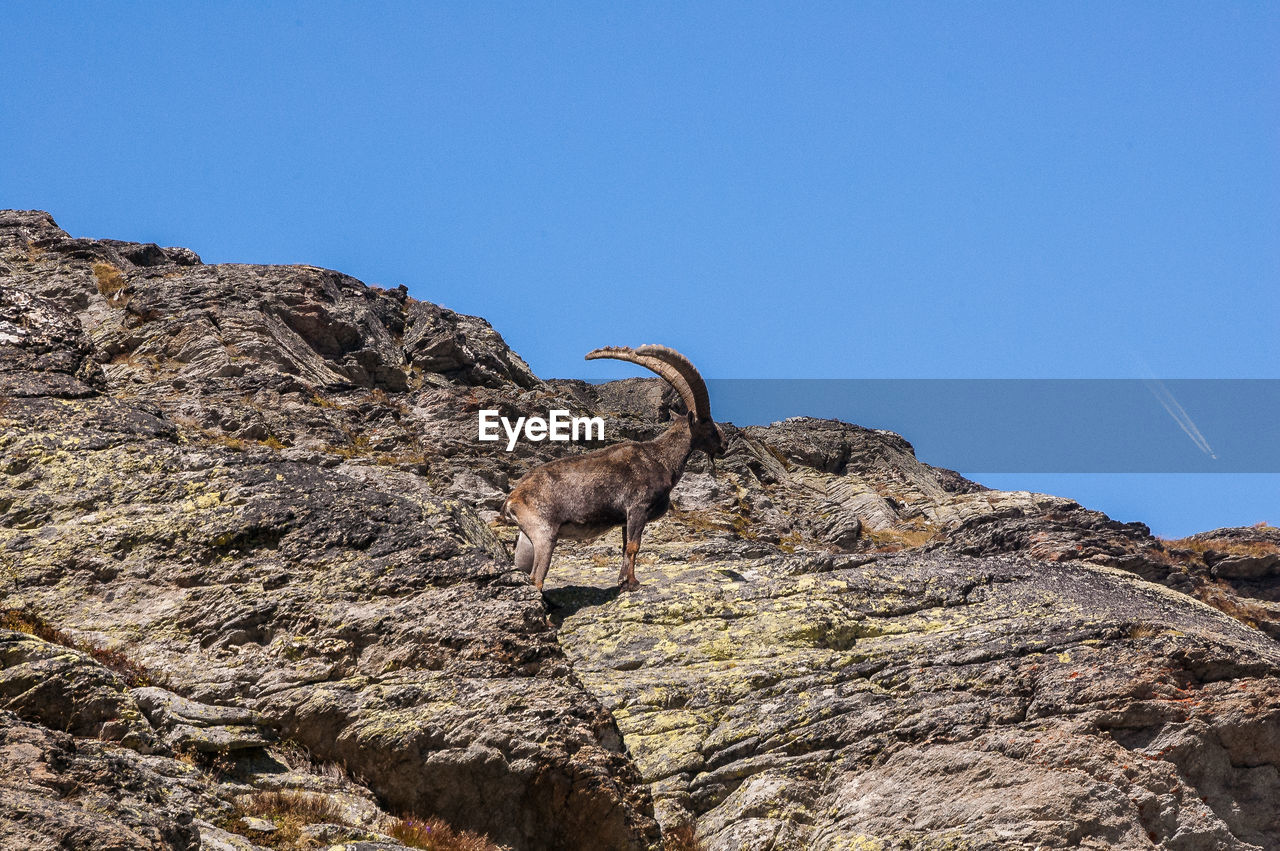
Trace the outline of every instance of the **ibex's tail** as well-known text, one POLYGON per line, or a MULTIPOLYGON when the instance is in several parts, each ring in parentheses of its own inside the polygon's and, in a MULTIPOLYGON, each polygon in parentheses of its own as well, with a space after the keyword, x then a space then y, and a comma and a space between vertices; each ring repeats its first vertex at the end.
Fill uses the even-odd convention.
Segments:
POLYGON ((510 525, 518 525, 517 519, 511 509, 512 497, 508 496, 501 505, 499 512, 499 516, 501 520, 510 525))

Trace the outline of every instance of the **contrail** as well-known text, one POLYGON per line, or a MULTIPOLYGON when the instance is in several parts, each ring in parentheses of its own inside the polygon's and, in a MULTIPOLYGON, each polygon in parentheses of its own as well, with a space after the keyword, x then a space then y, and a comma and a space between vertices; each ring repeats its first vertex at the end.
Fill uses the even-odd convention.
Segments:
POLYGON ((1192 419, 1158 378, 1144 379, 1144 383, 1182 430, 1202 452, 1216 460, 1217 456, 1192 419))

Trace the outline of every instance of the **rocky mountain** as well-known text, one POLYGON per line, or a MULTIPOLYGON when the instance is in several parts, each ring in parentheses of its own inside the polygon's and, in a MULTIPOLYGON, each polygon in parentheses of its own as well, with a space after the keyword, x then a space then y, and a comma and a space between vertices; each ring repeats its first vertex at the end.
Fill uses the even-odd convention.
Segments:
POLYGON ((539 379, 486 322, 312 266, 204 265, 190 249, 68 237, 45 212, 0 211, 0 610, 0 848, 432 848, 605 849, 1280 848, 1280 538, 1274 529, 1226 529, 1172 543, 1056 496, 993 491, 917 460, 908 441, 892 433, 811 418, 726 431, 730 448, 715 470, 694 457, 665 518, 647 528, 636 593, 616 593, 619 536, 559 547, 543 596, 510 563, 514 533, 495 512, 512 482, 535 464, 591 444, 478 443, 476 412, 490 407, 512 417, 559 407, 604 416, 608 440, 654 436, 680 401, 656 378, 595 384, 539 379))

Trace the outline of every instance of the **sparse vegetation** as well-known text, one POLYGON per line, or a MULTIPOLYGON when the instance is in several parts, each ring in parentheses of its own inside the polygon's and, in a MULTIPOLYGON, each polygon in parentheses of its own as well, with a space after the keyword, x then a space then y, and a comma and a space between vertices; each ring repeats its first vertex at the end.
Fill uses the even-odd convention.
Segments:
POLYGON ((684 823, 664 832, 663 839, 663 851, 704 851, 705 845, 697 838, 694 826, 690 823, 684 823))
POLYGON ((12 608, 0 610, 0 628, 26 633, 47 642, 67 647, 84 653, 122 678, 131 687, 168 686, 167 678, 144 667, 119 650, 100 648, 88 642, 75 638, 50 624, 29 606, 22 608, 12 608))
POLYGON ((897 552, 922 546, 936 540, 937 536, 936 530, 925 527, 905 528, 892 528, 873 530, 864 527, 863 535, 871 544, 873 550, 881 552, 897 552))
POLYGON ((793 553, 805 543, 803 535, 797 530, 793 530, 779 540, 778 546, 784 552, 789 553, 793 553))
POLYGON ((499 851, 499 847, 481 834, 457 830, 438 818, 426 818, 383 816, 373 829, 350 824, 350 817, 331 795, 298 790, 260 790, 240 799, 234 811, 221 821, 224 829, 241 834, 246 832, 245 818, 269 820, 275 829, 269 832, 253 832, 253 843, 281 851, 297 851, 315 847, 313 840, 303 833, 308 826, 318 824, 337 825, 345 829, 348 838, 374 839, 379 834, 391 837, 408 847, 433 851, 499 851))
POLYGON ((275 826, 275 831, 268 833, 254 833, 253 843, 276 849, 298 849, 306 847, 302 835, 303 828, 312 824, 342 823, 343 813, 330 796, 294 790, 267 790, 256 792, 242 799, 233 814, 224 821, 225 828, 238 833, 245 832, 244 818, 258 818, 268 820, 275 826))
POLYGON ((732 524, 727 522, 717 522, 708 510, 684 510, 672 505, 668 511, 667 518, 675 521, 696 531, 726 531, 732 528, 732 524))
POLYGON ((159 368, 162 362, 160 358, 155 355, 147 353, 139 353, 135 351, 115 355, 110 362, 111 365, 126 365, 133 368, 148 367, 155 369, 159 368))
POLYGON ((310 402, 315 406, 328 409, 343 409, 343 406, 317 393, 313 393, 310 402))
POLYGON ((1154 637, 1162 631, 1160 628, 1153 625, 1145 624, 1135 624, 1130 627, 1128 631, 1128 637, 1132 639, 1138 639, 1154 637))
POLYGON ((123 273, 113 265, 103 262, 97 262, 92 265, 92 270, 97 282, 97 288, 100 294, 107 298, 108 302, 115 306, 122 306, 126 298, 126 290, 128 283, 123 273))
POLYGON ((328 444, 323 448, 326 452, 348 458, 369 455, 372 451, 371 442, 367 436, 348 429, 346 431, 349 443, 344 445, 328 444))
POLYGON ((1213 551, 1228 555, 1258 557, 1280 553, 1280 545, 1264 541, 1242 541, 1224 538, 1197 538, 1165 539, 1161 538, 1161 543, 1167 551, 1180 549, 1189 551, 1202 558, 1206 552, 1213 551))
POLYGON ((1274 621, 1275 615, 1264 606, 1236 593, 1228 584, 1220 579, 1212 583, 1203 585, 1195 590, 1195 596, 1207 604, 1251 627, 1259 628, 1259 622, 1274 621))
POLYGON ((244 440, 234 437, 216 432, 206 430, 205 434, 211 441, 221 444, 235 451, 243 451, 247 448, 244 440))
POLYGON ((427 819, 399 818, 390 820, 385 827, 385 832, 408 847, 422 849, 426 851, 498 851, 498 846, 482 835, 467 831, 458 831, 439 819, 431 818, 427 819))

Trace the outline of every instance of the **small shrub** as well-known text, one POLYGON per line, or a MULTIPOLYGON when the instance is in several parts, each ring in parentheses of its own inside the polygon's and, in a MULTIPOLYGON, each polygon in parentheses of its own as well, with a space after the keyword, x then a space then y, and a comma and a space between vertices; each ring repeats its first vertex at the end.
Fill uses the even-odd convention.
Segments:
POLYGON ((329 796, 309 792, 289 790, 267 790, 254 793, 242 804, 241 815, 265 818, 291 818, 299 820, 303 824, 339 822, 343 816, 340 808, 335 805, 329 796))
POLYGON ((124 301, 127 281, 122 272, 111 264, 103 262, 97 262, 92 265, 92 270, 97 282, 97 288, 100 294, 107 298, 109 303, 118 304, 124 301))
POLYGON ((261 445, 277 451, 284 449, 287 446, 274 435, 269 435, 266 439, 259 441, 261 445))
MULTIPOLYGON (((282 851, 314 847, 301 835, 304 828, 314 824, 338 824, 349 828, 352 836, 365 835, 369 830, 349 823, 342 809, 330 796, 298 790, 265 790, 255 792, 239 800, 235 809, 222 823, 225 829, 235 832, 243 832, 242 818, 250 817, 270 820, 275 826, 275 832, 253 836, 256 844, 282 851)), ((375 829, 409 847, 434 851, 500 851, 499 847, 483 836, 469 831, 458 831, 439 819, 400 818, 385 816, 375 829)))
POLYGON ((690 823, 683 823, 663 833, 663 851, 704 851, 705 845, 697 838, 694 826, 690 823))
POLYGON ((131 687, 161 686, 168 687, 167 677, 149 670, 118 650, 105 649, 75 638, 46 622, 41 616, 29 606, 20 609, 12 608, 0 611, 0 627, 32 635, 44 641, 63 646, 85 653, 104 667, 118 675, 131 687))
POLYGON ((343 823, 343 813, 327 795, 291 790, 267 790, 256 792, 240 800, 232 814, 223 821, 223 827, 234 832, 243 832, 242 819, 248 817, 267 819, 275 825, 276 830, 268 834, 254 836, 254 843, 276 849, 295 849, 304 847, 301 838, 302 828, 312 824, 343 823))
POLYGON ((470 831, 458 831, 439 819, 396 818, 391 820, 383 828, 386 833, 408 847, 433 851, 499 851, 499 847, 484 836, 470 831))
POLYGON ((29 607, 4 609, 0 614, 0 627, 32 635, 47 642, 59 644, 65 646, 72 646, 74 641, 71 637, 49 624, 29 607))
POLYGON ((333 409, 342 409, 341 405, 317 393, 313 393, 310 401, 312 404, 322 408, 333 409))
POLYGON ((804 536, 797 530, 789 533, 780 540, 778 546, 783 552, 790 553, 796 552, 796 550, 804 545, 804 536))
POLYGON ((357 434, 348 431, 348 436, 351 442, 347 445, 339 445, 329 444, 324 447, 325 451, 346 458, 369 455, 372 450, 371 443, 368 437, 362 434, 357 434))

